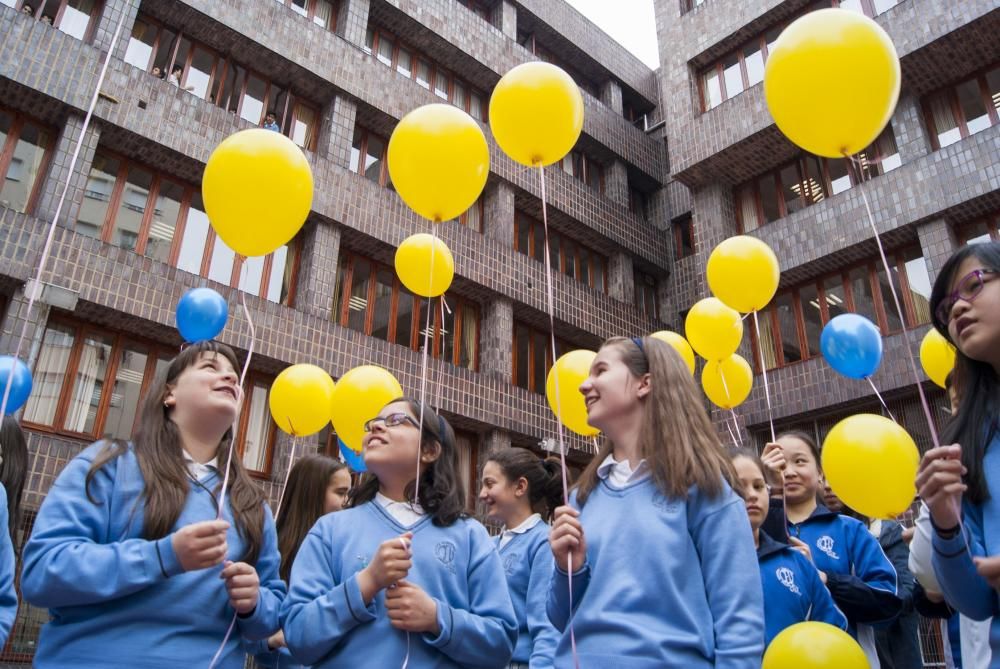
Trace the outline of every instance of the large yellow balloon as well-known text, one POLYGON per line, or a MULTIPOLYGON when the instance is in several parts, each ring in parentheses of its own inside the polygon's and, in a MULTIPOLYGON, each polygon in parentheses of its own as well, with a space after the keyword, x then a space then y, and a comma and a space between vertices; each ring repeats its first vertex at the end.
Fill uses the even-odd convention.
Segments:
POLYGON ((914 441, 904 429, 890 419, 874 414, 859 414, 847 418, 836 424, 826 437, 822 450, 822 467, 832 489, 844 503, 864 515, 874 518, 894 518, 908 508, 916 495, 915 482, 920 456, 914 441))
POLYGON ((687 340, 681 335, 671 331, 664 330, 653 333, 651 337, 661 340, 673 347, 680 355, 688 367, 692 375, 695 373, 695 357, 694 352, 687 340))
POLYGON ((743 324, 738 312, 722 303, 719 298, 704 298, 691 307, 685 321, 685 330, 688 342, 699 355, 708 360, 722 360, 730 356, 738 349, 743 333, 743 324))
POLYGON ((599 433, 597 429, 590 426, 587 421, 587 410, 584 398, 578 388, 590 374, 590 367, 597 353, 586 350, 576 350, 567 353, 560 357, 549 371, 546 381, 546 397, 553 412, 568 429, 583 436, 593 436, 599 433), (556 390, 557 376, 559 388, 558 396, 556 390))
POLYGON ((289 242, 304 224, 311 208, 314 184, 311 169, 300 148, 281 133, 259 128, 240 131, 225 139, 212 153, 206 165, 202 183, 203 200, 209 220, 219 237, 238 254, 249 257, 269 254, 289 242))
POLYGON ((781 33, 773 47, 769 48, 764 77, 765 95, 770 112, 779 128, 790 140, 805 150, 825 157, 838 157, 859 152, 874 141, 890 119, 899 97, 901 75, 899 58, 889 37, 877 23, 858 12, 838 8, 813 11, 796 20, 781 33))
POLYGON ((702 373, 702 387, 707 397, 715 404, 724 409, 731 409, 743 403, 749 395, 752 387, 753 373, 749 363, 739 355, 734 354, 721 361, 708 361, 702 373))
POLYGON ((871 669, 865 654, 860 646, 849 634, 830 624, 810 621, 796 624, 785 629, 775 637, 767 648, 763 658, 762 669, 871 669))
POLYGON ((778 287, 780 276, 778 259, 770 247, 761 240, 747 236, 735 236, 721 242, 712 252, 707 263, 707 278, 709 286, 715 296, 728 306, 740 312, 746 313, 762 309, 771 301, 778 287))
POLYGON ((364 423, 377 415, 386 404, 403 396, 402 388, 393 375, 381 367, 367 365, 353 368, 340 377, 334 389, 331 419, 336 435, 353 451, 358 452, 362 451, 362 441, 364 434, 364 423))
POLYGON ((581 133, 584 117, 583 98, 577 85, 565 71, 554 65, 542 62, 530 62, 517 66, 504 75, 494 89, 489 105, 489 121, 494 137, 501 149, 515 161, 528 166, 543 166, 557 162, 572 150, 581 133))
POLYGON ((405 287, 412 292, 423 297, 436 297, 447 291, 454 277, 454 259, 447 245, 441 240, 429 234, 420 233, 411 236, 401 243, 395 255, 395 266, 397 274, 405 287))
POLYGON ((335 385, 329 374, 317 366, 308 364, 297 364, 287 368, 278 375, 272 385, 269 395, 269 405, 272 416, 280 429, 294 436, 307 436, 320 431, 330 419, 335 385))
POLYGON ((481 127, 464 111, 448 104, 430 104, 418 108, 404 116, 394 129, 389 141, 387 157, 389 173, 394 187, 407 205, 418 214, 435 222, 456 218, 472 206, 482 193, 489 173, 489 149, 481 127))
POLYGON ((924 371, 933 382, 943 388, 947 387, 945 382, 955 365, 956 352, 954 346, 936 330, 932 328, 923 339, 919 351, 921 363, 924 371))

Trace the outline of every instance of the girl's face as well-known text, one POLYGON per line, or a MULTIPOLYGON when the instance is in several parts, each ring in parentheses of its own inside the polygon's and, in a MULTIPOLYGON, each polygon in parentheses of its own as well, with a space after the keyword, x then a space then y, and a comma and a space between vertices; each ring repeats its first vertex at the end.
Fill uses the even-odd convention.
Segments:
POLYGON ((591 366, 589 377, 582 383, 579 389, 584 397, 588 414, 588 424, 609 435, 614 435, 624 423, 635 420, 642 407, 639 400, 646 396, 651 388, 648 374, 640 378, 635 376, 623 361, 621 351, 617 345, 601 347, 591 366))
POLYGON ((421 440, 418 417, 413 414, 406 402, 395 402, 384 407, 376 418, 372 419, 368 425, 370 430, 366 432, 362 442, 364 462, 367 468, 380 479, 386 476, 403 475, 414 472, 421 440))
POLYGON ((958 266, 948 292, 963 295, 979 290, 971 299, 958 298, 949 312, 948 329, 950 338, 961 352, 969 358, 992 365, 996 369, 1000 369, 1000 274, 992 272, 976 256, 969 256, 958 266), (972 272, 982 271, 981 280, 972 272))
POLYGON ((739 480, 743 487, 746 507, 751 526, 755 531, 761 527, 769 511, 769 496, 768 489, 763 473, 754 461, 746 457, 737 457, 732 461, 739 480))
POLYGON ((815 497, 822 484, 822 477, 819 467, 808 444, 800 439, 790 436, 778 438, 787 463, 784 473, 784 491, 785 499, 792 504, 799 503, 815 497))
POLYGON ((478 497, 487 508, 488 517, 495 521, 506 523, 527 499, 527 482, 523 478, 515 483, 510 482, 500 466, 495 461, 488 461, 483 470, 482 487, 478 497))
POLYGON ((328 513, 340 511, 344 508, 351 485, 351 479, 347 467, 338 470, 331 475, 326 491, 324 503, 324 513, 328 513))
POLYGON ((164 403, 170 410, 172 420, 179 424, 198 426, 199 430, 217 430, 223 433, 232 425, 239 407, 242 395, 237 374, 232 364, 225 355, 205 350, 194 361, 178 375, 164 397, 164 403))

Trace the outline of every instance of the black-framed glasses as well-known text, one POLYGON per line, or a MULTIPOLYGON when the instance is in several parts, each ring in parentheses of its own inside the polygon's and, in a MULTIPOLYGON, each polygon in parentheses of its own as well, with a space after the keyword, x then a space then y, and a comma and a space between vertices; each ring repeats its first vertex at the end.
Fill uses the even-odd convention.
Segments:
POLYGON ((971 302, 981 292, 986 281, 985 275, 997 274, 997 270, 987 269, 977 269, 967 274, 959 281, 957 289, 945 297, 938 305, 935 315, 941 323, 946 324, 950 322, 951 311, 959 299, 971 302))
POLYGON ((393 413, 383 417, 375 417, 365 422, 363 427, 366 433, 370 433, 377 424, 381 424, 385 427, 394 427, 405 423, 409 423, 415 427, 420 427, 417 421, 405 413, 393 413))

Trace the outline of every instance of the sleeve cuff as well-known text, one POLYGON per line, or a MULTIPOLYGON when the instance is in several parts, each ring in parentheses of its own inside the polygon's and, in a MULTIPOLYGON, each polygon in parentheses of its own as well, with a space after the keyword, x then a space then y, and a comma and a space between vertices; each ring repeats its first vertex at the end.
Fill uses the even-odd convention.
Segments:
POLYGON ((932 535, 932 546, 935 553, 944 558, 954 558, 968 553, 967 536, 964 531, 960 531, 952 537, 948 538, 943 537, 935 531, 932 535))
POLYGON ((344 583, 344 591, 348 608, 353 618, 360 623, 369 622, 375 620, 377 612, 374 597, 370 605, 365 606, 358 582, 356 574, 344 583))
POLYGON ((433 647, 440 649, 447 645, 451 641, 454 624, 454 616, 453 609, 447 604, 436 599, 432 598, 436 605, 437 615, 437 621, 440 632, 436 637, 432 637, 428 634, 423 635, 426 641, 433 647))
POLYGON ((172 544, 172 535, 169 535, 153 542, 153 554, 152 558, 154 570, 159 573, 165 578, 169 578, 185 572, 174 550, 172 544))
MULTIPOLYGON (((589 566, 589 562, 585 562, 581 568, 573 572, 574 579, 578 577, 589 577, 590 568, 589 566)), ((565 570, 564 570, 556 563, 554 567, 556 573, 564 577, 568 577, 569 573, 565 570)))

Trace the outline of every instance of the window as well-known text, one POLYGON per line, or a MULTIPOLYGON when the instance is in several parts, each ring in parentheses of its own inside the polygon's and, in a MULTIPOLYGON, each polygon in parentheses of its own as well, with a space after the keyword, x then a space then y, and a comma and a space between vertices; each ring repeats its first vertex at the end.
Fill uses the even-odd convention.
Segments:
POLYGON ((0 190, 0 205, 22 213, 32 211, 37 201, 43 179, 39 178, 46 172, 53 153, 55 132, 25 116, 0 107, 0 190))
POLYGON ((97 0, 16 0, 4 0, 3 4, 10 6, 15 6, 22 11, 27 7, 32 7, 34 19, 44 21, 62 32, 82 41, 89 41, 101 10, 102 3, 97 0))
POLYGON ((993 214, 985 219, 978 220, 964 225, 958 228, 957 235, 960 244, 969 244, 982 243, 992 241, 997 241, 1000 237, 998 233, 998 225, 1000 225, 1000 215, 993 214))
MULTIPOLYGON (((598 291, 607 293, 607 259, 602 255, 550 229, 549 233, 551 266, 556 270, 598 291)), ((542 222, 516 209, 515 214, 514 244, 516 250, 541 262, 545 262, 544 227, 542 222)))
POLYGON ((595 161, 579 151, 573 151, 564 157, 560 163, 563 171, 580 180, 593 189, 599 192, 603 192, 603 171, 600 165, 595 161))
POLYGON ((295 13, 332 32, 336 30, 336 23, 338 3, 328 0, 276 0, 281 4, 288 6, 295 13))
MULTIPOLYGON (((858 313, 872 320, 886 336, 902 329, 885 273, 880 260, 874 259, 863 264, 810 281, 778 294, 773 303, 759 313, 761 347, 767 368, 779 367, 802 360, 820 356, 819 341, 822 329, 829 320, 844 313, 858 313)), ((925 260, 918 247, 911 247, 888 254, 893 282, 901 301, 908 329, 930 322, 929 300, 931 284, 925 260)), ((756 339, 754 345, 755 365, 759 367, 756 339)))
POLYGON ((692 216, 688 214, 675 219, 672 223, 674 238, 675 256, 677 260, 694 255, 695 251, 693 232, 692 216))
MULTIPOLYGON (((331 321, 373 337, 419 351, 423 347, 427 313, 427 301, 412 294, 401 284, 393 269, 352 253, 345 253, 340 257, 331 321)), ((457 366, 474 370, 478 368, 479 314, 478 305, 463 297, 448 295, 446 299, 448 309, 441 309, 439 300, 431 301, 432 306, 430 340, 432 357, 443 359, 457 366)))
POLYGON ((244 405, 240 413, 236 439, 236 446, 246 468, 251 474, 259 478, 270 478, 273 448, 277 427, 272 418, 268 406, 268 394, 274 379, 251 373, 246 380, 244 405))
POLYGON ((648 199, 646 194, 640 190, 634 187, 630 184, 628 188, 629 200, 629 211, 637 216, 641 218, 646 218, 648 209, 648 199))
POLYGON ((858 166, 847 159, 827 159, 803 153, 798 159, 736 187, 736 215, 739 231, 746 233, 817 203, 846 190, 861 182, 895 169, 901 164, 891 124, 883 132, 874 143, 857 154, 858 166))
POLYGON ((467 112, 474 118, 486 122, 488 95, 454 75, 442 66, 434 62, 410 46, 405 44, 396 36, 381 28, 369 27, 366 37, 366 51, 374 55, 379 62, 394 69, 402 76, 415 81, 421 86, 433 91, 438 97, 467 112))
POLYGON ((202 202, 200 189, 99 148, 93 161, 75 228, 78 232, 130 250, 134 252, 282 304, 291 304, 298 254, 298 244, 296 240, 263 258, 237 259, 234 252, 219 239, 211 228, 202 202), (246 277, 242 276, 244 263, 247 267, 246 277))
POLYGON ((934 148, 939 150, 962 139, 999 123, 998 110, 1000 106, 1000 66, 996 66, 991 69, 976 76, 928 96, 924 101, 924 113, 934 148))
POLYGON ((658 312, 656 292, 657 284, 656 279, 651 275, 638 271, 634 272, 634 298, 636 306, 641 314, 646 317, 652 319, 658 318, 658 312))
POLYGON ((484 207, 483 197, 479 197, 469 209, 464 212, 455 220, 460 224, 465 226, 472 230, 480 233, 483 231, 484 207))
POLYGON ((458 475, 463 482, 466 494, 466 506, 469 513, 474 513, 478 496, 479 485, 478 462, 479 439, 477 434, 459 430, 455 430, 455 441, 458 463, 458 475))
POLYGON ((389 179, 386 156, 388 141, 382 137, 365 129, 360 126, 356 126, 352 143, 352 149, 350 161, 350 170, 364 176, 377 184, 385 186, 389 184, 389 179))
MULTIPOLYGON (((519 322, 514 323, 513 360, 513 385, 541 394, 545 392, 546 377, 552 364, 551 338, 548 333, 519 322)), ((556 342, 557 357, 573 348, 557 337, 556 342)))
POLYGON ((561 58, 540 44, 535 33, 524 31, 519 29, 517 35, 517 42, 542 61, 556 65, 568 73, 577 84, 580 89, 589 93, 592 97, 599 98, 598 86, 592 81, 567 62, 567 59, 561 58))
POLYGON ((490 22, 490 11, 488 6, 482 2, 478 2, 477 0, 457 0, 459 4, 463 6, 478 16, 485 21, 490 22))

